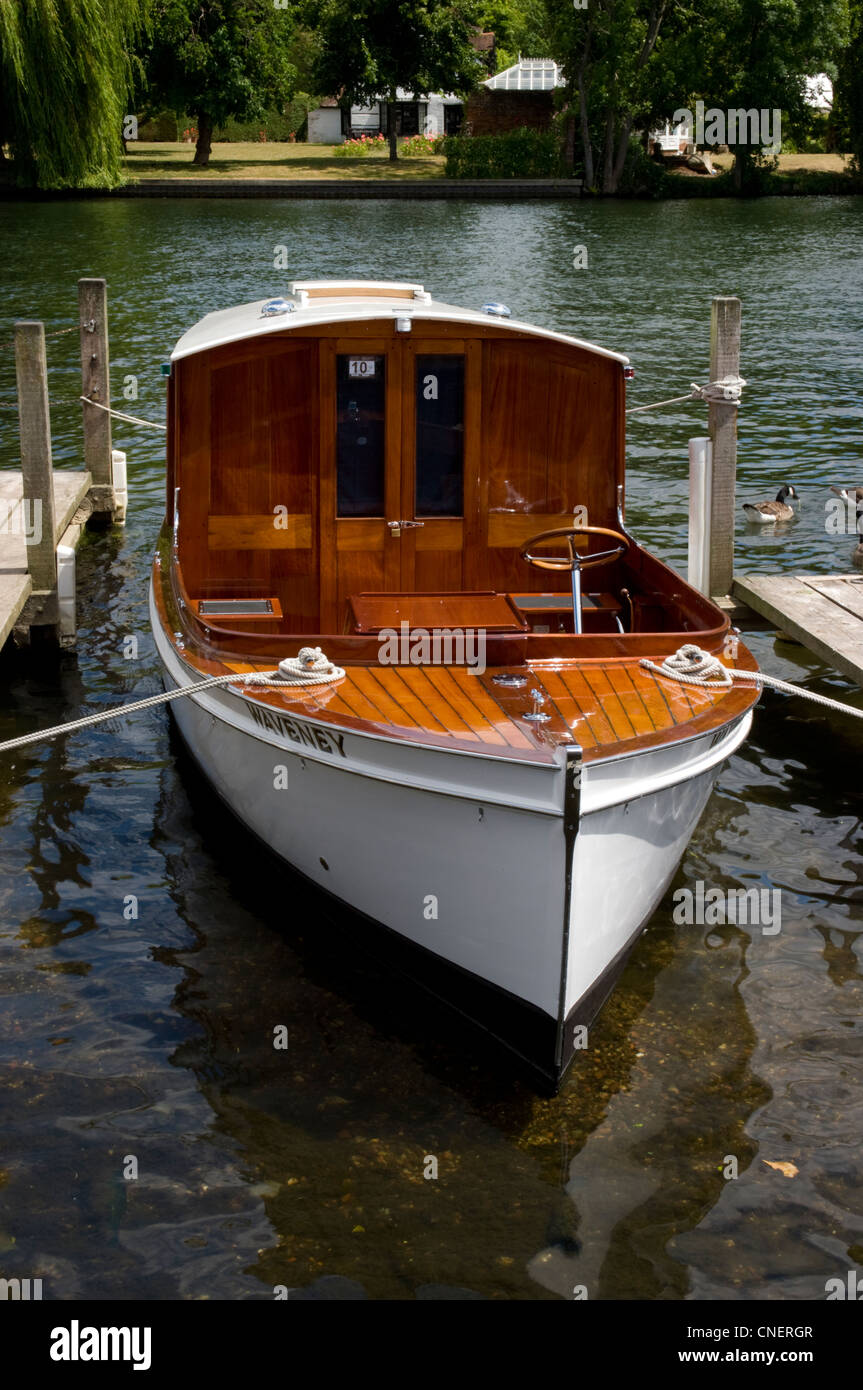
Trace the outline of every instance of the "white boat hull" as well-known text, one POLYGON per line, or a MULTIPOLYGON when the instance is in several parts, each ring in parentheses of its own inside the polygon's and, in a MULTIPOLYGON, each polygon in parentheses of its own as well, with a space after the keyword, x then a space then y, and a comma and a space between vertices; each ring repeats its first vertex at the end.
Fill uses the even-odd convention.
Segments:
MULTIPOLYGON (((177 725, 196 762, 235 815, 278 856, 322 888, 415 948, 412 972, 556 1082, 571 1057, 573 1025, 588 1022, 604 1000, 629 949, 665 891, 708 800, 721 763, 747 735, 751 713, 716 732, 649 752, 584 767, 574 815, 566 763, 544 765, 429 748, 338 729, 322 718, 311 720, 282 717, 224 686, 172 703, 177 725), (453 972, 451 989, 438 966, 453 972)), ((168 688, 195 683, 199 676, 167 642, 154 612, 152 622, 168 688)))

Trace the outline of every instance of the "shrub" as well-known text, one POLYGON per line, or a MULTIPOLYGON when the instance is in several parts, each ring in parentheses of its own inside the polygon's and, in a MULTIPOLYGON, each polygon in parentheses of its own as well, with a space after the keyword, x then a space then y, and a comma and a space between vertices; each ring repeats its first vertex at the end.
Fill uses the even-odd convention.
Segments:
POLYGON ((292 142, 305 130, 308 112, 315 101, 304 93, 299 93, 281 110, 268 110, 262 119, 246 122, 230 119, 214 131, 214 140, 221 142, 256 142, 260 140, 284 142, 292 142))
POLYGON ((388 147, 387 139, 382 133, 374 136, 364 135, 351 139, 347 139, 341 144, 333 147, 333 154, 337 157, 364 157, 381 152, 388 147))
POLYGON ((620 196, 642 198, 660 198, 667 192, 667 182, 669 175, 665 168, 647 154, 641 142, 636 136, 630 140, 626 159, 617 190, 620 196))
POLYGON ((546 178, 560 176, 561 166, 558 140, 553 132, 523 127, 500 135, 474 136, 450 136, 441 142, 446 159, 446 173, 448 177, 464 179, 501 178, 546 178))
POLYGON ((399 155, 406 157, 428 156, 442 153, 445 136, 439 135, 430 136, 420 134, 404 138, 399 145, 399 155))

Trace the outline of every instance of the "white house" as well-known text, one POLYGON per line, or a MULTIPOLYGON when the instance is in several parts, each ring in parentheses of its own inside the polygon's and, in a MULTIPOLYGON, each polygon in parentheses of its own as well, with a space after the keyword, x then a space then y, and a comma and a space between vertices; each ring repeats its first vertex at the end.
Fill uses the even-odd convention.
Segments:
MULTIPOLYGON (((385 98, 379 98, 366 106, 353 106, 345 113, 334 98, 326 98, 308 117, 308 143, 338 144, 347 139, 367 135, 387 134, 387 104, 385 98)), ((464 112, 462 99, 452 94, 435 93, 421 98, 399 87, 396 94, 395 113, 396 132, 399 136, 455 134, 461 126, 464 112)))

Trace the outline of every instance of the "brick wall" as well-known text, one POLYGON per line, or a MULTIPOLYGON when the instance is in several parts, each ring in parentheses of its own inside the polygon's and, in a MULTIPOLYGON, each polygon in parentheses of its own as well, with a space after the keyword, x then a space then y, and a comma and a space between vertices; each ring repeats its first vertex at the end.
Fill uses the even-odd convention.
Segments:
POLYGON ((498 134, 525 126, 542 130, 549 129, 554 111, 552 94, 548 92, 495 91, 483 88, 469 96, 464 119, 469 122, 472 135, 498 134))

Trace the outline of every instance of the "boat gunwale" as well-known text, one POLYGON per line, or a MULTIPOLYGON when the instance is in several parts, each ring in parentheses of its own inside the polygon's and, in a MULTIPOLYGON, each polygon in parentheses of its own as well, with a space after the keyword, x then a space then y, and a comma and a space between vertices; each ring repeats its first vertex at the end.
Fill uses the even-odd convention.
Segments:
MULTIPOLYGON (((460 738, 456 732, 439 734, 392 723, 383 723, 340 712, 326 711, 318 702, 309 707, 309 697, 316 701, 328 691, 324 688, 296 689, 296 694, 270 688, 254 689, 241 685, 237 671, 238 686, 227 688, 247 701, 290 716, 319 720, 361 736, 504 761, 559 767, 559 754, 580 743, 568 724, 569 738, 549 737, 501 711, 532 743, 532 747, 480 743, 476 740, 460 738)), ((182 574, 175 562, 165 566, 156 554, 152 577, 156 608, 164 634, 184 663, 204 677, 230 674, 233 660, 238 664, 266 668, 266 655, 231 652, 229 644, 234 634, 224 630, 225 644, 201 641, 201 631, 211 631, 183 601, 182 574), (180 630, 170 625, 172 609, 180 630)), ((760 689, 747 683, 725 690, 691 718, 660 729, 582 749, 584 763, 602 764, 699 738, 733 723, 758 701, 760 689)), ((521 668, 542 680, 542 669, 565 670, 623 668, 641 670, 638 655, 596 655, 526 659, 521 668)), ((275 636, 291 646, 335 639, 335 634, 305 635, 267 634, 269 641, 275 636)), ((669 634, 668 653, 651 649, 652 656, 668 655, 694 634, 669 634)), ((748 649, 741 644, 738 663, 742 669, 757 670, 757 663, 748 649)), ((490 667, 489 672, 513 669, 512 663, 506 666, 490 667)), ((429 666, 426 674, 451 668, 429 666)), ((357 663, 363 669, 374 669, 372 663, 357 663)), ((236 634, 255 641, 253 634, 236 634)), ((368 646, 369 638, 354 639, 368 646)))

